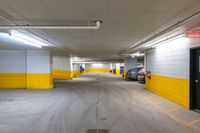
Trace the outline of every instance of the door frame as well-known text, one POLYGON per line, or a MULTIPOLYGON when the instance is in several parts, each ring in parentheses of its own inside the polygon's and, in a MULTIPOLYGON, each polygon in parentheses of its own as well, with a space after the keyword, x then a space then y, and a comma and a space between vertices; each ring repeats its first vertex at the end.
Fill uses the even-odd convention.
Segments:
POLYGON ((195 81, 194 83, 195 77, 195 72, 194 68, 195 58, 195 53, 194 55, 195 51, 195 50, 200 49, 200 45, 199 47, 191 48, 190 49, 190 69, 189 67, 190 71, 190 99, 189 97, 190 103, 190 108, 191 110, 195 110, 196 108, 196 104, 195 100, 196 102, 195 97, 195 81))

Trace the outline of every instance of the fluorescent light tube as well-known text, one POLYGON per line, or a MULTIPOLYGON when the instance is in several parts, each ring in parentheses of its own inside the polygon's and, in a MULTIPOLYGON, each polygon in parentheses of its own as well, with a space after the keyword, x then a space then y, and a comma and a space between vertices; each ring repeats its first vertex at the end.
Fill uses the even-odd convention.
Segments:
POLYGON ((39 40, 33 38, 29 36, 16 31, 12 31, 11 34, 12 35, 19 38, 23 39, 29 42, 31 42, 38 45, 43 46, 49 46, 47 42, 43 42, 39 40))
POLYGON ((40 48, 43 46, 37 44, 24 39, 18 36, 12 35, 11 33, 10 37, 11 39, 22 42, 22 43, 33 46, 40 48))
POLYGON ((31 37, 31 36, 26 35, 21 33, 17 31, 12 31, 11 34, 7 33, 0 33, 0 36, 6 39, 10 39, 16 41, 16 42, 20 42, 26 45, 34 46, 40 48, 43 46, 48 46, 53 45, 47 42, 44 42, 31 37))

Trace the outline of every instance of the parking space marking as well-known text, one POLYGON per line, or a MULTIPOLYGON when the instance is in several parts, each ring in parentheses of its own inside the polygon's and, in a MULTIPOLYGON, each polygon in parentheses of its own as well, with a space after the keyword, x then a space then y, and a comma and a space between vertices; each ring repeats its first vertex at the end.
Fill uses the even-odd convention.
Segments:
POLYGON ((156 103, 152 101, 152 100, 147 97, 144 97, 144 99, 154 105, 160 105, 162 103, 160 102, 161 103, 158 102, 156 103))
POLYGON ((167 116, 173 120, 178 124, 185 127, 192 133, 197 133, 195 130, 190 127, 190 125, 187 125, 185 122, 178 119, 165 110, 164 110, 161 108, 156 104, 149 99, 144 97, 144 101, 145 100, 154 106, 156 107, 154 108, 156 108, 163 113, 167 115, 167 116))
POLYGON ((165 111, 169 113, 170 112, 172 112, 178 110, 180 108, 176 108, 176 107, 165 111))
POLYGON ((192 125, 197 123, 200 122, 200 118, 198 118, 196 119, 191 121, 186 124, 188 125, 192 125))

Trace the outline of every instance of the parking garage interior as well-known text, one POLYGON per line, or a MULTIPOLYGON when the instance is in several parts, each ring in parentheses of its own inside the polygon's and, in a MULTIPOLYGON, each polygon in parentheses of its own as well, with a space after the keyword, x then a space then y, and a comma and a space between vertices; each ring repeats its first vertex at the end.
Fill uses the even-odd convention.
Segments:
POLYGON ((75 0, 0 0, 0 133, 200 133, 200 12, 200 0, 194 0, 75 0))

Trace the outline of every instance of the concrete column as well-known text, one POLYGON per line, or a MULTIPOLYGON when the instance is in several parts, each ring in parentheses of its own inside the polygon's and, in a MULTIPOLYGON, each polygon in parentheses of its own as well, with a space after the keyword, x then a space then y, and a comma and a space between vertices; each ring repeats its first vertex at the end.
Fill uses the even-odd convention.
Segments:
POLYGON ((34 89, 48 89, 53 87, 52 67, 52 59, 50 55, 50 52, 45 50, 27 50, 26 57, 27 55, 27 84, 26 82, 27 88, 34 89))
POLYGON ((0 50, 0 88, 26 88, 26 51, 22 50, 0 50))
POLYGON ((116 64, 116 75, 119 76, 120 76, 120 63, 116 63, 115 66, 116 64))
POLYGON ((53 57, 53 76, 54 78, 63 79, 73 79, 73 65, 72 58, 68 57, 59 57, 55 56, 57 57, 53 57))
POLYGON ((114 64, 110 63, 110 72, 112 72, 112 68, 113 66, 112 65, 114 64))
POLYGON ((126 57, 124 60, 124 77, 125 81, 127 78, 127 74, 128 70, 132 69, 133 68, 137 68, 137 59, 135 56, 134 58, 130 57, 126 57))
POLYGON ((73 77, 76 77, 80 75, 80 64, 76 63, 74 63, 73 66, 73 77))
POLYGON ((52 61, 51 63, 50 51, 38 50, 0 50, 0 61, 1 59, 0 66, 0 88, 20 88, 41 89, 48 89, 53 87, 52 77, 51 73, 52 61))
POLYGON ((112 63, 112 74, 115 74, 113 70, 114 69, 116 69, 116 64, 114 63, 112 63))

